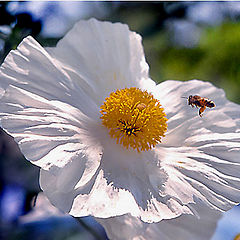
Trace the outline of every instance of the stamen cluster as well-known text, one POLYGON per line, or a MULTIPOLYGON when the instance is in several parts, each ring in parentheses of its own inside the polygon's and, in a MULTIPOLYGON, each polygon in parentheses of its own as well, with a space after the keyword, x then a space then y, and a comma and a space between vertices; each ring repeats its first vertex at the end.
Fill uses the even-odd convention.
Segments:
POLYGON ((101 117, 103 125, 109 129, 109 133, 112 138, 116 138, 118 143, 122 144, 126 148, 130 147, 139 151, 145 151, 155 147, 157 143, 161 142, 161 137, 163 137, 167 129, 167 120, 164 110, 159 101, 146 91, 141 90, 133 87, 134 88, 127 88, 113 92, 105 100, 105 101, 101 107, 102 116, 101 117))

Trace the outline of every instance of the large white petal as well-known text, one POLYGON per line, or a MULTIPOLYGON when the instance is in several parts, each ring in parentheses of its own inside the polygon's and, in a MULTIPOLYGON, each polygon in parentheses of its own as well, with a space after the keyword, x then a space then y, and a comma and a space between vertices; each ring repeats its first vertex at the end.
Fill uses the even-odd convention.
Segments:
POLYGON ((130 31, 127 25, 119 23, 101 22, 91 18, 90 20, 78 22, 66 35, 63 39, 59 41, 56 48, 46 48, 50 55, 57 59, 64 65, 64 69, 69 75, 82 79, 90 85, 94 90, 99 101, 99 105, 101 105, 105 98, 113 91, 127 87, 138 86, 140 80, 148 78, 148 66, 146 62, 141 41, 141 36, 135 33, 130 31))
POLYGON ((156 240, 171 240, 175 239, 180 240, 209 240, 213 234, 216 228, 217 222, 221 216, 221 214, 200 204, 199 203, 197 209, 199 217, 198 219, 196 216, 190 215, 182 215, 174 219, 164 220, 158 223, 147 224, 141 221, 137 218, 127 215, 105 219, 101 219, 97 218, 97 220, 105 229, 109 238, 116 240, 126 240, 124 239, 133 240, 149 240, 147 239, 156 240))
POLYGON ((1 92, 2 96, 0 105, 1 113, 1 123, 4 129, 14 136, 26 158, 36 165, 52 172, 52 174, 56 174, 64 167, 72 164, 79 164, 78 173, 72 177, 80 185, 89 181, 96 171, 100 163, 102 148, 95 137, 99 122, 99 109, 96 103, 95 95, 91 87, 83 80, 71 78, 63 68, 62 64, 52 57, 31 37, 26 37, 16 50, 11 51, 0 68, 0 74, 2 91, 1 92))
MULTIPOLYGON (((159 157, 160 167, 168 177, 161 192, 162 195, 176 198, 181 204, 194 203, 196 199, 200 199, 206 204, 213 208, 221 210, 227 210, 240 201, 240 138, 240 106, 226 100, 224 93, 221 89, 218 89, 211 84, 200 81, 194 80, 182 83, 177 81, 167 81, 158 85, 155 91, 155 96, 159 98, 165 109, 168 119, 168 131, 162 143, 157 146, 156 151, 159 157), (187 100, 180 97, 189 95, 193 95, 197 94, 203 97, 207 97, 213 100, 217 104, 215 108, 205 110, 202 118, 198 116, 198 111, 187 105, 187 100)), ((191 208, 193 211, 194 205, 191 208)))
POLYGON ((147 189, 147 184, 145 184, 146 194, 135 185, 135 181, 138 186, 142 185, 147 176, 142 180, 136 179, 136 175, 131 175, 127 169, 132 169, 133 165, 136 161, 136 157, 133 152, 123 151, 122 147, 115 144, 115 141, 108 136, 105 130, 106 134, 102 133, 102 138, 101 145, 103 146, 104 150, 99 169, 89 182, 84 185, 77 181, 79 179, 72 176, 78 176, 78 170, 81 166, 74 165, 62 168, 57 175, 47 171, 41 171, 40 178, 41 187, 54 205, 60 208, 64 211, 70 212, 71 215, 79 217, 82 216, 91 215, 99 217, 108 217, 130 213, 135 216, 139 216, 146 215, 147 221, 152 221, 151 216, 157 215, 157 221, 161 221, 163 213, 158 217, 159 213, 155 210, 151 214, 151 210, 147 208, 147 200, 151 198, 147 189), (66 183, 69 183, 67 193, 64 187, 66 183), (128 160, 132 165, 128 167, 126 164, 128 160), (139 205, 144 205, 144 210, 139 207, 139 205))
POLYGON ((176 217, 184 213, 188 213, 192 214, 191 210, 185 205, 181 204, 173 198, 160 196, 159 192, 159 188, 163 188, 165 182, 167 177, 165 173, 158 166, 158 157, 153 151, 144 153, 137 153, 136 151, 123 149, 122 146, 116 144, 114 140, 109 137, 106 131, 105 136, 102 132, 101 146, 103 146, 103 154, 99 168, 93 178, 84 186, 78 183, 76 185, 77 179, 72 178, 77 172, 78 167, 75 166, 61 169, 61 173, 57 175, 52 174, 46 171, 41 171, 41 187, 53 204, 59 207, 64 211, 68 211, 72 216, 79 216, 92 215, 103 218, 130 213, 135 216, 139 216, 143 220, 147 222, 158 222, 162 220, 176 217), (68 193, 59 183, 72 182, 69 186, 68 193), (157 184, 154 180, 158 180, 157 184))
POLYGON ((122 146, 116 144, 115 141, 108 136, 107 131, 101 133, 101 146, 103 146, 103 154, 99 168, 96 173, 86 185, 81 184, 78 180, 78 170, 81 166, 74 165, 74 163, 63 168, 59 171, 57 175, 47 171, 41 171, 41 175, 40 179, 41 187, 54 205, 71 214, 78 217, 87 215, 91 215, 104 218, 130 213, 134 216, 138 216, 143 220, 147 222, 157 222, 162 220, 176 217, 183 213, 192 213, 188 207, 180 204, 173 199, 161 197, 158 192, 159 188, 165 182, 167 175, 157 167, 158 159, 154 152, 138 153, 136 151, 123 149, 122 146), (156 186, 151 183, 156 176, 159 181, 156 186), (67 191, 64 186, 67 184, 68 188, 67 191))
MULTIPOLYGON (((91 129, 93 134, 96 126, 94 121, 83 114, 77 109, 65 103, 46 99, 17 87, 10 85, 7 89, 5 95, 2 97, 0 107, 4 115, 1 120, 2 125, 14 136, 26 158, 36 165, 52 172, 52 174, 58 174, 63 167, 68 168, 76 163, 78 167, 76 175, 70 175, 73 179, 77 178, 77 183, 81 178, 81 183, 89 181, 99 166, 102 152, 102 147, 91 134, 91 129)), ((65 185, 69 184, 65 181, 65 185)))
MULTIPOLYGON (((183 213, 193 213, 187 207, 179 203, 172 198, 162 196, 158 193, 163 187, 167 177, 166 173, 159 168, 159 164, 158 155, 153 151, 138 153, 136 151, 119 149, 119 146, 112 144, 109 141, 101 144, 104 146, 104 152, 100 168, 102 168, 104 172, 104 176, 108 183, 112 184, 114 188, 125 189, 131 193, 135 200, 140 210, 139 215, 142 220, 148 222, 156 222, 178 216, 183 213), (157 178, 157 182, 153 181, 157 178)), ((129 212, 131 209, 129 206, 129 212)))
MULTIPOLYGON (((92 88, 83 80, 78 77, 77 79, 71 76, 63 69, 63 65, 49 55, 39 43, 31 37, 26 37, 21 43, 16 50, 11 51, 6 58, 0 69, 1 87, 5 91, 10 84, 41 97, 51 100, 55 100, 66 103, 77 108, 87 115, 92 118, 98 118, 99 114, 99 109, 96 105, 95 93, 94 93, 92 88)), ((3 96, 4 91, 0 92, 3 96)))

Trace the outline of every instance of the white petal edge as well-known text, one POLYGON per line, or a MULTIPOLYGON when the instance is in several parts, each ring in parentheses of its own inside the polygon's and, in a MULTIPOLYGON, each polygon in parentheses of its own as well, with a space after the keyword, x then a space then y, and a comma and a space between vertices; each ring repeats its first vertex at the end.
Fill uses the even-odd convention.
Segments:
POLYGON ((210 209, 204 206, 199 203, 197 208, 199 217, 198 219, 196 216, 190 215, 182 215, 174 219, 166 220, 162 220, 161 222, 157 223, 148 224, 143 222, 137 218, 127 215, 105 219, 101 219, 97 218, 96 220, 104 227, 109 239, 120 240, 149 240, 147 239, 156 240, 171 240, 175 239, 180 240, 209 240, 213 234, 216 228, 217 222, 221 216, 221 213, 210 209))

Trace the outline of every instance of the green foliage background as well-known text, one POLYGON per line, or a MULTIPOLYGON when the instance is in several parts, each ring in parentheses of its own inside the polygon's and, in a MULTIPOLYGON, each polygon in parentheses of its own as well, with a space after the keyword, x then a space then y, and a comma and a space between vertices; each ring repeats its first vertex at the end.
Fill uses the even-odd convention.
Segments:
POLYGON ((238 23, 225 22, 221 25, 216 27, 208 27, 203 30, 199 43, 195 48, 189 48, 168 46, 167 35, 166 33, 158 34, 151 38, 145 40, 145 48, 146 54, 151 65, 151 74, 152 78, 159 82, 163 80, 170 79, 180 80, 199 79, 209 81, 225 90, 227 97, 232 101, 240 103, 240 24, 238 23))

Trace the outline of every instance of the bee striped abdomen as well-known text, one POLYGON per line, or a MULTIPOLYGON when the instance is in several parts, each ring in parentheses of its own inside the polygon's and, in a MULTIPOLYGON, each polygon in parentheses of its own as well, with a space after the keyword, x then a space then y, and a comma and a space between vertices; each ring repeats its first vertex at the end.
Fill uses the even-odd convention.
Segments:
POLYGON ((205 105, 210 108, 215 107, 215 105, 213 101, 209 100, 208 100, 205 105))

